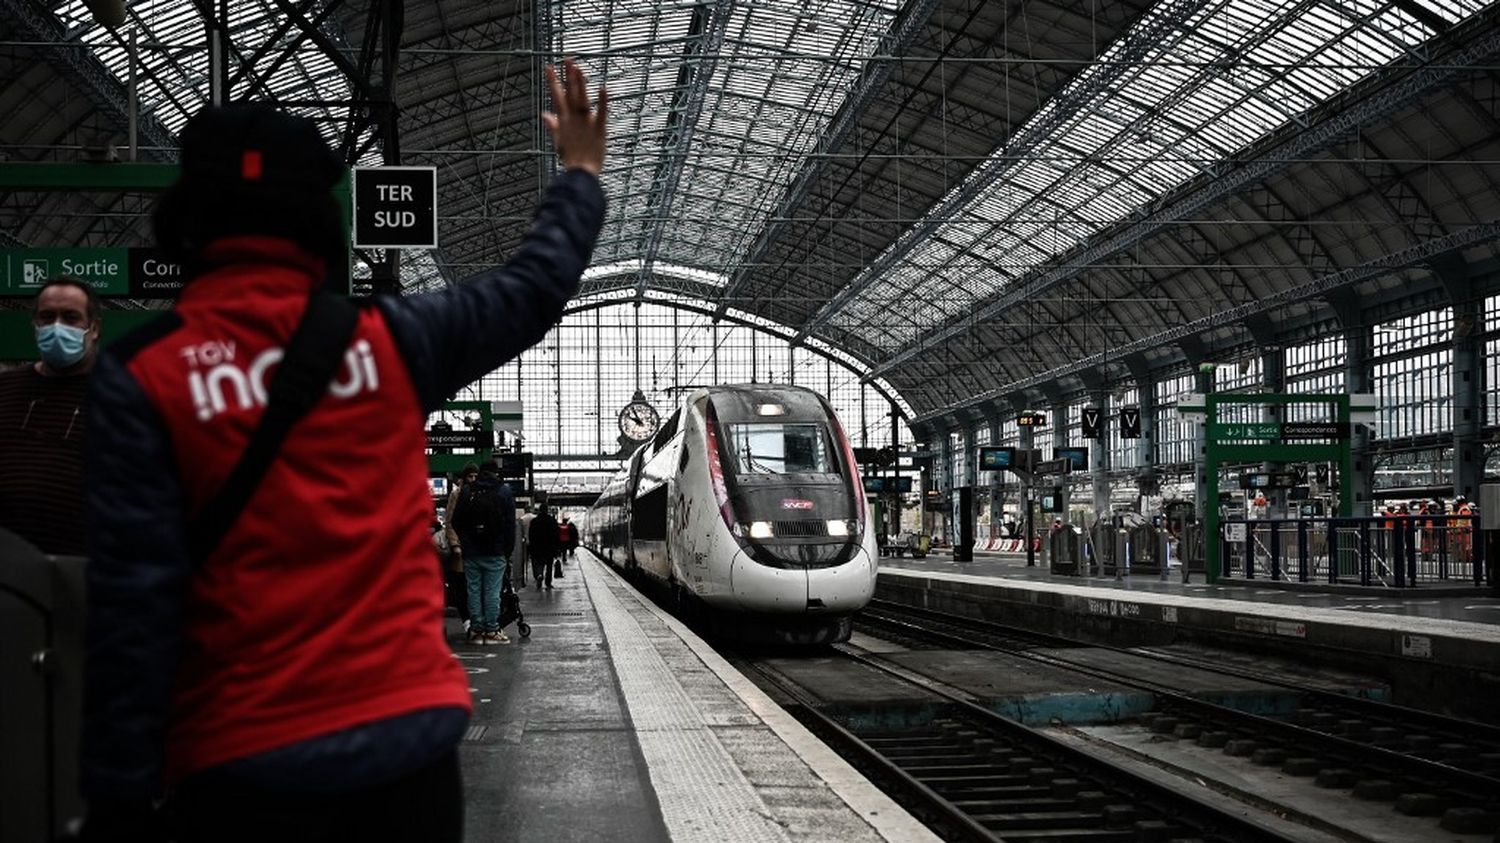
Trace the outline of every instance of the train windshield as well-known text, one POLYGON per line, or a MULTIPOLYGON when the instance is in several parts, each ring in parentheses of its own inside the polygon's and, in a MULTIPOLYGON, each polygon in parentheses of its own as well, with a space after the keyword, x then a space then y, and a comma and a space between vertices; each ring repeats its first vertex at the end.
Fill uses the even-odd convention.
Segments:
POLYGON ((820 474, 839 475, 838 462, 826 429, 821 423, 741 423, 728 425, 728 436, 735 473, 741 475, 820 474))

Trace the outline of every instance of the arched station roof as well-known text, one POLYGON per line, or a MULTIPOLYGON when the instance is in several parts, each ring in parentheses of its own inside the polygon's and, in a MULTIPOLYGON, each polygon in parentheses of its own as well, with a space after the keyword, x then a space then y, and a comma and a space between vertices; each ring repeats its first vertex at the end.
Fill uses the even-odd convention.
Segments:
MULTIPOLYGON (((124 146, 130 32, 136 40, 143 157, 170 160, 176 131, 221 77, 233 96, 272 99, 319 118, 350 162, 438 165, 442 198, 439 250, 406 257, 400 279, 409 290, 457 282, 514 250, 554 162, 538 123, 541 64, 572 54, 613 92, 608 213, 584 296, 681 297, 779 325, 791 337, 838 349, 898 391, 918 422, 932 423, 1130 378, 1241 349, 1330 330, 1372 308, 1472 297, 1492 282, 1500 176, 1497 9, 1476 0, 1132 0, 1102 3, 947 0, 422 2, 278 0, 233 3, 226 21, 204 15, 218 4, 171 0, 130 3, 124 28, 95 24, 79 1, 0 0, 0 151, 8 160, 75 160, 104 145, 124 146), (209 60, 209 29, 227 34, 222 75, 209 60)), ((8 193, 0 197, 0 240, 30 244, 143 242, 146 198, 8 193)))

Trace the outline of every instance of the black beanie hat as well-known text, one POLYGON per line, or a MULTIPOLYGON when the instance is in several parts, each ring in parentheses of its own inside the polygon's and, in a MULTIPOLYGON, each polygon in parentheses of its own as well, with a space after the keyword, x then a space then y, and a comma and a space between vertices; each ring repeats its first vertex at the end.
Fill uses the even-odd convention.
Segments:
POLYGON ((205 108, 189 120, 181 133, 180 176, 176 184, 164 193, 153 217, 159 247, 190 257, 214 239, 237 234, 260 234, 287 237, 328 261, 343 254, 343 230, 331 189, 343 175, 343 166, 324 141, 313 122, 261 103, 241 103, 205 108))

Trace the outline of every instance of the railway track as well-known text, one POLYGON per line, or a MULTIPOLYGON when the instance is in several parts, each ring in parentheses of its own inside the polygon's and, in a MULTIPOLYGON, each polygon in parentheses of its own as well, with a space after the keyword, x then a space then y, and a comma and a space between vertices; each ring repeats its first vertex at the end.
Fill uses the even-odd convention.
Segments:
POLYGON ((1311 778, 1317 787, 1350 791, 1359 800, 1392 802, 1397 811, 1412 816, 1440 816, 1442 828, 1455 833, 1484 833, 1493 829, 1500 800, 1500 728, 1388 704, 1302 687, 1253 673, 1129 649, 1120 652, 1279 686, 1296 692, 1299 705, 1286 719, 1258 715, 1202 700, 1156 682, 1068 658, 1060 647, 1115 649, 938 613, 881 603, 865 611, 859 623, 883 636, 952 648, 990 649, 1152 693, 1158 706, 1139 721, 1154 733, 1216 749, 1258 766, 1278 768, 1286 775, 1311 778))
POLYGON ((974 841, 1066 841, 1112 843, 1144 841, 1284 841, 1296 839, 1243 815, 1241 809, 1228 809, 1162 784, 1043 733, 1000 716, 957 695, 929 685, 844 645, 833 651, 897 683, 916 685, 941 700, 937 715, 919 730, 862 725, 851 727, 821 712, 816 697, 765 661, 741 661, 739 668, 758 677, 789 711, 946 839, 974 841))

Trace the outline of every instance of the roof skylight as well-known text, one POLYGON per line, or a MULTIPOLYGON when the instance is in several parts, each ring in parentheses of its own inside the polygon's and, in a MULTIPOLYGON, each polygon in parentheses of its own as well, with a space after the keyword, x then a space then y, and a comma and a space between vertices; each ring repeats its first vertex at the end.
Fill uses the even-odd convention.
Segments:
MULTIPOLYGON (((859 291, 834 317, 836 323, 892 351, 914 340, 918 330, 966 312, 1016 278, 1250 144, 1413 50, 1437 33, 1408 11, 1409 3, 1352 0, 1336 4, 1278 0, 1223 0, 1205 5, 1148 50, 1145 59, 1122 69, 1111 64, 1175 4, 1167 0, 1151 10, 1059 95, 1044 105, 1010 140, 967 178, 987 185, 970 202, 955 204, 965 186, 956 187, 923 222, 939 221, 929 237, 921 238, 922 222, 912 227, 850 285, 859 291), (896 304, 916 318, 892 323, 889 315, 896 304)), ((1475 0, 1418 3, 1448 23, 1457 23, 1488 4, 1475 0)))

